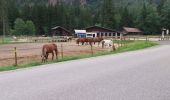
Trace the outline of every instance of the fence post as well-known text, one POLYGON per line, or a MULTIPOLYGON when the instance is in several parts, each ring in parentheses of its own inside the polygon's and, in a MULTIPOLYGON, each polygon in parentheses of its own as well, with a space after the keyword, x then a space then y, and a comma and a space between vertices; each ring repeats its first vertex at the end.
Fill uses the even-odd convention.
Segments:
POLYGON ((116 51, 116 46, 115 48, 114 42, 112 48, 113 52, 116 51))
POLYGON ((146 43, 148 41, 148 37, 146 35, 146 43))
POLYGON ((18 48, 14 47, 14 51, 15 59, 15 66, 18 66, 17 57, 17 49, 18 48))
POLYGON ((91 49, 91 54, 93 57, 94 54, 93 49, 93 45, 90 45, 91 49))
POLYGON ((63 44, 61 44, 61 56, 63 60, 63 55, 64 57, 63 52, 63 44))

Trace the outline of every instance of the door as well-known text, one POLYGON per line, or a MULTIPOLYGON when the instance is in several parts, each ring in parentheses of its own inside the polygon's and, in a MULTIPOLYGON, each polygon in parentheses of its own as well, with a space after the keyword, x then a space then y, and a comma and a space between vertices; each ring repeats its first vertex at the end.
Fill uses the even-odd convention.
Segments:
POLYGON ((95 36, 95 34, 93 34, 93 39, 95 36))

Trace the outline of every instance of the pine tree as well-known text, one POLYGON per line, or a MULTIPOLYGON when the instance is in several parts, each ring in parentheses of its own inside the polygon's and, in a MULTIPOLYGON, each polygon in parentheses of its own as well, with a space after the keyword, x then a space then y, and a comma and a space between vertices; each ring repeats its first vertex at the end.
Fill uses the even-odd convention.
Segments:
POLYGON ((123 26, 129 27, 133 27, 133 18, 129 11, 127 7, 125 7, 125 9, 124 7, 121 15, 120 26, 121 27, 125 27, 123 26))
POLYGON ((112 0, 104 0, 103 3, 102 9, 101 12, 101 18, 102 16, 101 20, 102 26, 112 28, 114 27, 114 6, 112 0))
POLYGON ((162 22, 161 20, 162 24, 162 27, 169 29, 170 29, 170 8, 169 4, 170 6, 170 1, 168 0, 164 3, 162 10, 161 11, 161 16, 162 22))

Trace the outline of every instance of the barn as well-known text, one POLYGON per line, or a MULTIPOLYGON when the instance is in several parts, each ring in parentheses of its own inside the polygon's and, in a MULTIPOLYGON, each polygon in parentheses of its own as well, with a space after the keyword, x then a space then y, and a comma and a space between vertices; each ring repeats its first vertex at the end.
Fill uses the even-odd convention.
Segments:
POLYGON ((141 35, 142 33, 142 31, 140 29, 136 28, 124 27, 123 28, 123 34, 126 35, 141 35))
POLYGON ((117 31, 110 29, 102 27, 96 26, 93 26, 89 27, 85 28, 85 29, 87 33, 87 37, 108 37, 119 36, 120 35, 117 31))
POLYGON ((51 31, 52 35, 55 36, 72 36, 71 32, 64 28, 60 26, 57 26, 51 29, 51 31))

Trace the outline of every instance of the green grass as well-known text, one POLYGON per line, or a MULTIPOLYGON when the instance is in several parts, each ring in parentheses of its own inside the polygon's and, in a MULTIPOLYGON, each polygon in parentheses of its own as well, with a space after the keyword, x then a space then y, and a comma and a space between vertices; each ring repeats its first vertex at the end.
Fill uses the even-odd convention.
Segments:
POLYGON ((0 37, 0 44, 7 44, 11 43, 12 39, 11 37, 5 37, 3 40, 3 37, 0 37))
MULTIPOLYGON (((15 66, 8 66, 0 67, 0 71, 16 70, 17 69, 23 68, 32 67, 45 64, 49 64, 61 62, 74 60, 81 59, 85 58, 94 57, 105 55, 107 55, 119 53, 130 51, 138 50, 150 47, 157 45, 156 43, 143 41, 121 41, 122 42, 121 43, 125 43, 126 44, 115 51, 113 52, 107 52, 109 51, 95 53, 93 56, 91 54, 87 54, 76 56, 66 56, 62 59, 60 59, 57 61, 50 61, 46 63, 37 62, 29 63, 31 64, 26 64, 15 66)), ((119 42, 120 43, 120 41, 115 41, 113 42, 115 43, 119 42)))

